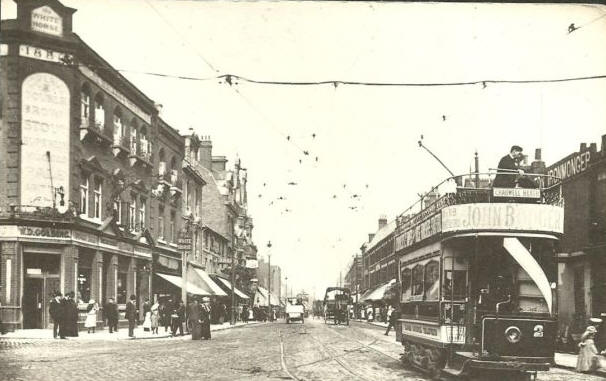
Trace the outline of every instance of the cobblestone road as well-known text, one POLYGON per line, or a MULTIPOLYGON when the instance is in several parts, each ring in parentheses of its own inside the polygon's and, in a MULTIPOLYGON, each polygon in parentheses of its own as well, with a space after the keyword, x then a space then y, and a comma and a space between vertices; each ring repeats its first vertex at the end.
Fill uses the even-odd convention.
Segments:
MULTIPOLYGON (((277 323, 215 332, 211 341, 191 341, 190 337, 166 339, 94 342, 62 340, 10 340, 0 339, 0 380, 42 380, 47 381, 62 380, 142 380, 146 381, 189 378, 208 380, 268 380, 291 379, 304 381, 321 380, 388 380, 427 380, 425 376, 413 370, 403 368, 399 361, 400 346, 394 342, 394 336, 383 336, 381 328, 360 324, 349 326, 327 326, 320 322, 309 319, 304 325, 277 323)), ((598 377, 581 375, 564 369, 555 369, 540 375, 539 380, 551 380, 560 381, 603 380, 598 377)))

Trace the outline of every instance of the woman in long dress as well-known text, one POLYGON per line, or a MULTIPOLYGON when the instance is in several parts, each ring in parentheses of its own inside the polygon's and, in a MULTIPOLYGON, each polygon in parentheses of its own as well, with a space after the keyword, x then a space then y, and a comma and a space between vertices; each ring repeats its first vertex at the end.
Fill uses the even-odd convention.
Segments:
POLYGON ((151 319, 150 317, 151 324, 151 328, 152 334, 158 334, 159 318, 159 304, 157 301, 152 305, 151 310, 151 319))
POLYGON ((580 348, 577 360, 576 370, 583 373, 592 372, 598 369, 599 365, 599 361, 598 352, 594 342, 595 335, 597 331, 594 326, 588 326, 585 332, 583 333, 579 347, 580 348))
POLYGON ((88 304, 87 309, 87 313, 85 323, 85 327, 86 329, 87 327, 89 335, 91 333, 91 329, 92 329, 92 333, 95 333, 95 330, 97 322, 97 312, 99 308, 95 301, 91 299, 88 304))

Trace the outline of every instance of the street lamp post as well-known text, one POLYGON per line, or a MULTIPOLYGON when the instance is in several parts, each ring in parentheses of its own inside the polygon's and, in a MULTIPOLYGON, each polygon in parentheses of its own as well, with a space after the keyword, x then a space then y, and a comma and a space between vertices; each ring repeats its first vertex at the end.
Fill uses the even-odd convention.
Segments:
POLYGON ((272 246, 271 241, 268 241, 267 245, 268 251, 268 306, 269 320, 271 321, 272 317, 271 310, 271 253, 270 251, 272 246))
POLYGON ((288 278, 289 277, 285 276, 286 296, 287 299, 289 297, 288 292, 288 285, 287 280, 288 282, 288 278))

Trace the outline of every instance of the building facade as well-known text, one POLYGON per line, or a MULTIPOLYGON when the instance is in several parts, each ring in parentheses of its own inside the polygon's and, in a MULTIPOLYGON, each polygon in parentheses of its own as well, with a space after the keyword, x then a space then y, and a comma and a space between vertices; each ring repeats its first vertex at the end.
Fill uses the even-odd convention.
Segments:
POLYGON ((589 144, 581 144, 579 151, 570 154, 547 168, 547 174, 560 178, 562 182, 562 195, 565 201, 564 224, 564 232, 558 256, 558 309, 560 323, 577 325, 583 328, 588 318, 606 314, 606 135, 602 135, 601 150, 599 152, 595 143, 589 144))
MULTIPOLYGON (((51 323, 47 307, 54 292, 75 293, 83 319, 87 302, 94 300, 102 306, 110 297, 115 299, 122 314, 129 295, 135 295, 139 304, 146 298, 179 294, 183 254, 179 239, 184 227, 190 227, 192 248, 186 256, 193 267, 208 268, 208 252, 215 258, 210 271, 220 270, 220 260, 235 252, 234 224, 244 216, 251 221, 244 203, 235 203, 242 181, 233 181, 222 194, 223 184, 211 186, 221 197, 209 199, 212 206, 204 203, 204 190, 212 183, 207 172, 222 168, 218 176, 232 180, 225 172, 225 157, 203 156, 205 142, 193 134, 184 137, 160 117, 161 108, 125 78, 72 31, 72 17, 76 10, 53 0, 24 0, 17 3, 17 20, 2 20, 0 51, 0 153, 0 183, 0 317, 8 328, 47 328, 51 323), (226 217, 214 232, 217 244, 204 236, 211 224, 205 225, 205 212, 216 209, 226 217)), ((253 246, 251 238, 240 251, 253 246)))

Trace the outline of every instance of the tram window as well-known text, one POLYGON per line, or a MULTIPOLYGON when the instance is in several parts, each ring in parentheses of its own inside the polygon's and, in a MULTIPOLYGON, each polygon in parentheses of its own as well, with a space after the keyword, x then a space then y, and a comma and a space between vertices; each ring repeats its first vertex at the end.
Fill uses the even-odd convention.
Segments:
POLYGON ((410 268, 406 268, 402 270, 401 278, 402 290, 401 301, 407 301, 410 299, 411 293, 411 288, 412 272, 410 268))
POLYGON ((467 286, 466 277, 466 270, 454 270, 454 290, 453 289, 453 270, 444 270, 443 295, 443 299, 451 299, 451 294, 452 296, 454 291, 454 300, 463 300, 466 296, 466 290, 467 286))
MULTIPOLYGON (((454 270, 454 300, 460 300, 465 299, 467 292, 467 271, 463 270, 454 270)), ((453 294, 452 284, 453 284, 452 278, 453 270, 444 270, 444 289, 442 290, 444 299, 450 299, 453 294)))
MULTIPOLYGON (((424 266, 419 264, 413 268, 412 273, 412 296, 423 296, 423 284, 424 266)), ((414 298, 418 300, 420 298, 414 298)))
POLYGON ((426 264, 425 269, 425 300, 438 300, 439 296, 439 263, 436 261, 431 261, 426 264))

